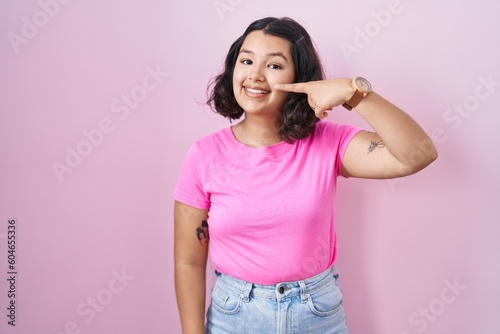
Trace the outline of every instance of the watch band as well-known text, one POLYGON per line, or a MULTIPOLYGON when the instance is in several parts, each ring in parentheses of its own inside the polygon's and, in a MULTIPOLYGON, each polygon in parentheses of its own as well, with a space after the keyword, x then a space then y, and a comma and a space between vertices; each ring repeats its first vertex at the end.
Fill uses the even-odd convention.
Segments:
POLYGON ((355 90, 354 93, 349 100, 344 103, 343 104, 342 106, 349 110, 349 111, 356 107, 366 95, 362 93, 357 90, 355 90))
POLYGON ((343 102, 343 106, 350 111, 358 105, 361 101, 365 97, 371 92, 371 84, 364 78, 359 76, 354 78, 351 82, 351 86, 354 91, 353 95, 344 103, 343 102))

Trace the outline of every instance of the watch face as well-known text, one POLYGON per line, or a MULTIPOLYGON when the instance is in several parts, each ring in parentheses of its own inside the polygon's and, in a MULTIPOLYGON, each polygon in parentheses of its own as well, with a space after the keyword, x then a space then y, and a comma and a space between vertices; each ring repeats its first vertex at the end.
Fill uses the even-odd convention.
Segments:
POLYGON ((362 77, 357 77, 355 79, 354 78, 356 86, 363 92, 366 93, 371 92, 372 88, 371 85, 368 80, 362 77))

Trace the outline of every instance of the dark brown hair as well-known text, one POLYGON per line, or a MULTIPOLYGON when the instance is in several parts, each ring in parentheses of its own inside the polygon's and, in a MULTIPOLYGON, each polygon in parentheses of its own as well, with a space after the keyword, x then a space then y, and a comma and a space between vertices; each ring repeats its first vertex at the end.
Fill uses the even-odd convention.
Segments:
MULTIPOLYGON (((242 35, 232 44, 226 57, 224 70, 212 80, 208 87, 208 91, 212 87, 207 102, 216 112, 231 120, 238 119, 243 115, 244 111, 238 104, 235 98, 233 90, 233 73, 238 54, 245 39, 250 32, 260 30, 267 34, 283 38, 290 42, 291 53, 295 68, 295 77, 294 82, 306 82, 324 79, 324 74, 320 60, 308 33, 301 25, 292 19, 287 17, 281 18, 268 17, 252 22, 242 35)), ((278 120, 278 130, 280 138, 290 143, 296 140, 305 138, 311 134, 319 120, 309 105, 306 94, 290 93, 284 104, 283 112, 278 120)))

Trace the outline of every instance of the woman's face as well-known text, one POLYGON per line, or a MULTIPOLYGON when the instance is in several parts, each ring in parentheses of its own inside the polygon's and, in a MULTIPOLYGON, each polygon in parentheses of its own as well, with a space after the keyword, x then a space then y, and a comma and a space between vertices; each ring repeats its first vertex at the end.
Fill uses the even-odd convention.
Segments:
POLYGON ((269 115, 271 117, 275 117, 281 112, 288 93, 274 90, 273 85, 280 83, 293 83, 295 76, 294 65, 291 54, 289 41, 283 38, 265 34, 261 31, 255 31, 248 34, 242 45, 236 62, 233 74, 233 88, 235 97, 238 103, 245 113, 269 115))

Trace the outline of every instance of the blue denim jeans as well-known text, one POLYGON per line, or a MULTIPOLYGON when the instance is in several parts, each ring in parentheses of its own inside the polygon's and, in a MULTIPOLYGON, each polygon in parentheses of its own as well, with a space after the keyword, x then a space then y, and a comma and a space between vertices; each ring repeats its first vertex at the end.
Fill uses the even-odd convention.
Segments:
POLYGON ((308 333, 321 334, 341 334, 348 333, 345 315, 342 303, 342 295, 340 287, 337 281, 338 277, 333 267, 320 274, 305 280, 281 283, 274 285, 259 285, 241 280, 216 272, 217 278, 212 289, 212 299, 207 314, 206 334, 270 333, 277 334, 304 334, 308 333))

